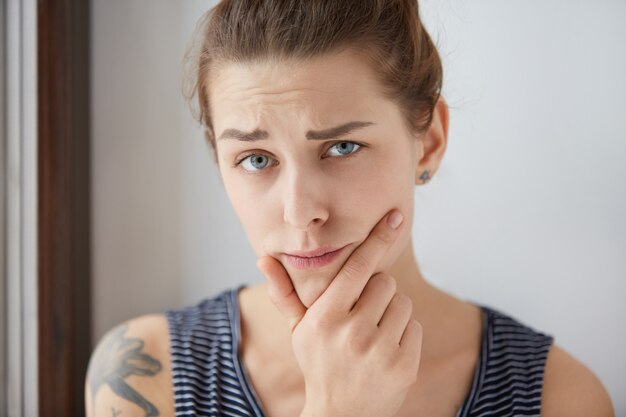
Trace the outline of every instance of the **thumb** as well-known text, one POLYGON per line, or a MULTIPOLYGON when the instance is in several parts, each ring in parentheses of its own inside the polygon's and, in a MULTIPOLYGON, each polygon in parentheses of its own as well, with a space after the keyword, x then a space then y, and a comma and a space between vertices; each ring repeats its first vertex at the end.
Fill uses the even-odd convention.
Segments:
POLYGON ((280 312, 288 321, 290 329, 292 333, 308 309, 302 303, 297 294, 290 278, 287 272, 279 261, 270 256, 263 256, 257 260, 256 266, 263 274, 267 278, 268 284, 268 294, 270 299, 280 312))

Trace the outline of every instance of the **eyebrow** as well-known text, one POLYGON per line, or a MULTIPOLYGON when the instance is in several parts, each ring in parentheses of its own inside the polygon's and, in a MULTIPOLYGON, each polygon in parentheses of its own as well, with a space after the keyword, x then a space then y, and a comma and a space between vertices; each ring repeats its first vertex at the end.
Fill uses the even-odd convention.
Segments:
MULTIPOLYGON (((325 140, 332 139, 346 135, 358 129, 375 124, 371 122, 354 121, 331 128, 319 131, 310 130, 306 134, 306 140, 325 140)), ((235 129, 225 129, 218 138, 218 140, 229 139, 234 139, 247 142, 269 139, 269 133, 264 130, 256 129, 251 132, 245 132, 235 129)))

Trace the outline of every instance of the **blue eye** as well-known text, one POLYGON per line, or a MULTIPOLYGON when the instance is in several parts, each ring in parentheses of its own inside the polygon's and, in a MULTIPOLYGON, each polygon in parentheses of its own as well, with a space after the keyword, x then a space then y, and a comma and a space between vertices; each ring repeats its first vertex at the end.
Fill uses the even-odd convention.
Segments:
MULTIPOLYGON (((263 154, 249 154, 238 161, 234 166, 241 165, 243 170, 250 173, 259 172, 272 165, 276 165, 276 163, 270 164, 273 159, 263 154)), ((339 142, 330 147, 327 152, 329 152, 336 148, 337 153, 330 155, 333 156, 348 156, 355 153, 360 148, 364 146, 357 143, 344 141, 345 142, 339 142)))
POLYGON ((242 159, 238 164, 242 165, 243 169, 249 172, 254 172, 259 171, 264 169, 268 166, 270 158, 264 155, 258 154, 252 154, 242 159))
POLYGON ((340 142, 330 147, 329 151, 336 148, 339 153, 339 155, 348 155, 354 153, 356 147, 356 151, 357 150, 362 146, 358 144, 353 142, 340 142))

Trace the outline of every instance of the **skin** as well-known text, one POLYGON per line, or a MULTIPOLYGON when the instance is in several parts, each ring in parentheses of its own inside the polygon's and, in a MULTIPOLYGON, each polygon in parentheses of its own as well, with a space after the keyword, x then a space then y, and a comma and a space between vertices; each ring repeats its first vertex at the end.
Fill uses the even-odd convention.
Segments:
MULTIPOLYGON (((395 279, 397 292, 406 296, 412 303, 411 317, 422 325, 423 335, 418 383, 396 416, 451 415, 467 392, 467 381, 459 381, 455 372, 440 380, 446 369, 468 367, 464 375, 471 375, 481 321, 477 309, 429 284, 423 277, 414 256, 411 238, 414 189, 436 175, 447 145, 448 109, 443 98, 437 103, 432 124, 422 135, 409 131, 397 105, 383 97, 373 71, 358 55, 346 51, 304 61, 264 62, 249 65, 225 63, 211 73, 210 98, 216 138, 229 129, 251 132, 261 129, 267 132, 265 141, 244 142, 233 139, 218 140, 216 151, 226 192, 257 257, 271 256, 284 267, 302 304, 308 308, 325 292, 343 265, 386 213, 397 207, 405 220, 394 241, 381 257, 372 273, 383 272, 395 279), (332 264, 314 271, 299 271, 286 262, 283 252, 314 249, 323 245, 348 246, 332 264), (307 131, 322 131, 354 120, 373 123, 334 140, 307 140, 307 131), (270 157, 269 165, 260 173, 247 173, 234 162, 251 153, 270 157), (365 145, 350 156, 340 155, 337 143, 351 141, 365 145), (469 360, 451 361, 457 352, 469 352, 469 360), (451 391, 461 395, 451 399, 451 391)), ((86 412, 87 416, 174 415, 167 323, 162 315, 146 315, 128 321, 128 327, 114 328, 103 338, 92 356, 85 386, 86 412)), ((615 416, 606 388, 589 369, 555 344, 551 349, 546 363, 542 402, 542 416, 615 416)), ((249 370, 265 361, 264 351, 281 357, 282 374, 276 374, 283 383, 273 385, 273 390, 291 384, 301 391, 297 365, 290 350, 291 332, 287 321, 269 299, 266 283, 248 287, 240 293, 243 342, 251 340, 255 348, 241 351, 249 370)), ((276 409, 267 409, 269 416, 298 415, 304 400, 271 392, 276 409)))
POLYGON ((166 318, 161 314, 138 317, 120 324, 109 331, 98 344, 91 357, 86 377, 85 390, 86 415, 90 417, 147 416, 174 416, 172 398, 173 390, 167 340, 168 336, 166 318))
MULTIPOLYGON (((302 304, 308 308, 324 293, 344 263, 367 236, 379 219, 392 208, 399 208, 410 227, 413 220, 413 188, 430 180, 438 170, 447 146, 449 109, 442 97, 436 105, 431 126, 422 134, 410 131, 396 104, 384 98, 371 66, 349 50, 304 61, 262 62, 248 65, 227 63, 212 73, 210 97, 213 121, 219 167, 226 191, 257 257, 271 256, 282 264, 302 304), (307 131, 328 129, 351 121, 365 121, 373 124, 336 140, 353 141, 366 145, 349 157, 322 158, 336 142, 306 141, 307 131), (314 249, 324 245, 342 246, 349 245, 331 265, 311 271, 296 270, 287 262, 283 252, 314 249), (229 129, 251 132, 264 131, 264 140, 249 142, 218 138, 229 129), (269 157, 255 167, 248 161, 248 169, 267 165, 258 172, 246 172, 237 162, 252 153, 269 157)), ((420 374, 425 374, 428 365, 456 351, 470 351, 481 323, 474 307, 443 292, 425 280, 414 257, 409 227, 405 227, 388 251, 383 256, 375 272, 385 272, 396 280, 397 291, 412 301, 412 318, 420 323, 424 333, 420 374)), ((593 373, 555 343, 547 356, 542 406, 547 416, 586 415, 592 409, 597 416, 614 416, 607 390, 593 373), (586 392, 573 403, 571 393, 586 392)), ((271 330, 274 341, 267 344, 268 349, 284 349, 290 342, 289 327, 268 299, 266 284, 259 284, 241 294, 242 305, 253 305, 247 329, 259 336, 271 330)), ((416 415, 425 403, 438 401, 436 391, 420 399, 418 392, 406 398, 418 398, 415 408, 410 400, 398 415, 416 415)))
MULTIPOLYGON (((138 405, 144 411, 146 416, 158 416, 159 412, 154 405, 126 383, 125 379, 131 375, 152 376, 161 371, 162 366, 158 360, 143 352, 145 341, 135 338, 129 338, 124 335, 128 329, 128 324, 122 324, 113 330, 106 342, 100 345, 94 354, 95 358, 91 363, 88 371, 91 384, 92 397, 102 387, 106 385, 118 395, 138 405)), ((112 408, 112 414, 116 415, 117 411, 112 408)))
MULTIPOLYGON (((420 176, 427 168, 432 176, 437 169, 446 146, 447 108, 443 100, 439 103, 441 130, 420 136, 409 131, 397 105, 381 96, 374 73, 364 61, 348 51, 318 59, 311 59, 305 66, 296 61, 247 65, 228 64, 219 69, 211 82, 211 102, 220 104, 212 108, 220 172, 230 201, 242 224, 257 257, 268 255, 280 260, 292 279, 299 298, 307 308, 323 293, 348 257, 364 240, 381 217, 392 208, 399 208, 408 223, 412 223, 415 184, 422 184, 420 176), (287 263, 283 252, 315 249, 324 245, 347 246, 333 263, 321 269, 300 271, 287 263), (321 131, 353 121, 364 121, 374 123, 337 139, 326 141, 305 140, 308 130, 321 131), (266 168, 255 173, 246 172, 241 165, 232 167, 237 161, 251 151, 271 158, 266 168), (268 132, 268 139, 252 142, 218 138, 229 128, 250 132, 260 129, 268 132), (342 141, 354 141, 364 145, 349 156, 341 156, 334 145, 342 141)), ((413 255, 410 228, 406 228, 382 260, 378 272, 387 271, 396 278, 399 291, 408 295, 417 306, 433 289, 423 278, 413 255)), ((248 161, 247 169, 254 168, 248 161)))
POLYGON ((379 261, 402 229, 399 212, 394 210, 393 216, 383 218, 364 242, 350 257, 324 293, 307 309, 298 298, 288 275, 278 261, 268 256, 262 258, 256 263, 268 280, 271 300, 288 320, 292 331, 293 351, 306 382, 305 391, 306 402, 300 417, 331 415, 374 417, 395 416, 404 403, 407 393, 416 383, 421 353, 422 330, 418 321, 410 320, 412 308, 407 296, 396 293, 395 279, 383 273, 372 274, 379 261))
MULTIPOLYGON (((454 299, 425 281, 414 258, 411 236, 414 202, 414 186, 424 184, 426 169, 433 176, 441 161, 447 144, 448 108, 443 98, 437 104, 431 128, 422 134, 410 131, 399 107, 382 95, 375 74, 367 63, 350 50, 305 61, 265 62, 248 65, 228 63, 212 73, 210 103, 220 103, 212 108, 220 173, 227 193, 257 257, 270 256, 280 262, 288 274, 301 303, 309 308, 328 287, 346 261, 365 240, 376 224, 391 208, 398 208, 404 216, 405 226, 371 273, 385 272, 395 279, 397 292, 409 298, 413 307, 412 317, 420 323, 429 337, 422 345, 422 356, 427 363, 465 349, 459 342, 477 346, 481 321, 479 310, 454 299), (331 265, 313 270, 298 270, 288 263, 283 252, 314 249, 323 245, 347 246, 331 265), (372 123, 341 137, 326 141, 307 140, 308 131, 324 131, 354 121, 372 123), (364 145, 349 156, 338 155, 336 144, 351 141, 364 145), (223 137, 235 129, 263 140, 245 141, 223 137), (265 158, 257 168, 251 164, 250 154, 265 158), (468 330, 460 332, 448 322, 454 321, 468 330), (460 335, 458 340, 450 340, 449 333, 460 335), (475 330, 471 336, 463 337, 470 329, 475 330)), ((270 304, 266 285, 262 284, 242 295, 242 310, 246 304, 254 304, 253 314, 242 313, 243 320, 250 316, 249 329, 261 329, 259 333, 272 334, 272 347, 283 357, 290 357, 291 336, 283 318, 270 304)), ((459 392, 466 392, 472 376, 470 368, 459 392)), ((478 355, 469 349, 472 360, 478 355)))

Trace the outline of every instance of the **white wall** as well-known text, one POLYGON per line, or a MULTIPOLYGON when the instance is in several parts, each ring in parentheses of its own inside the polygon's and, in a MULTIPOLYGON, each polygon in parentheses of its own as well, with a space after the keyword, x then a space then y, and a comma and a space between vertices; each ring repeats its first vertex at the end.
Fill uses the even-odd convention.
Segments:
MULTIPOLYGON (((430 184, 417 190, 414 232, 417 257, 427 278, 457 296, 496 307, 533 326, 554 335, 558 343, 593 369, 608 387, 618 415, 626 413, 626 361, 622 358, 626 348, 626 255, 626 131, 623 124, 626 107, 625 2, 553 0, 549 2, 422 0, 423 14, 444 58, 445 81, 444 94, 452 107, 449 145, 442 167, 430 184)), ((213 1, 93 0, 92 74, 94 342, 115 323, 141 314, 187 305, 243 282, 254 283, 262 280, 254 265, 254 255, 224 193, 202 133, 189 114, 179 91, 182 55, 198 17, 213 1)))

